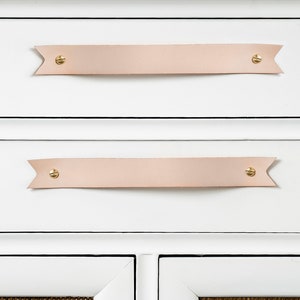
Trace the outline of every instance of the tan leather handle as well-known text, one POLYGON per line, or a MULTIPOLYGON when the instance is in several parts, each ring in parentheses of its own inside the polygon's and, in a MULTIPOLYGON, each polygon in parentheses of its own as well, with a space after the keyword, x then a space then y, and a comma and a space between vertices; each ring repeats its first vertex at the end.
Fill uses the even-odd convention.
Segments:
POLYGON ((98 74, 109 75, 150 74, 213 74, 246 73, 281 73, 281 70, 274 60, 275 55, 278 53, 282 46, 278 45, 264 44, 183 44, 181 45, 54 45, 36 46, 37 51, 44 57, 44 62, 36 72, 37 75, 61 75, 65 74, 80 75, 94 75, 98 74))
POLYGON ((203 157, 201 158, 63 158, 30 160, 29 162, 37 173, 36 177, 28 187, 33 189, 40 188, 143 188, 206 187, 226 187, 259 186, 275 186, 275 184, 267 174, 267 170, 276 158, 268 157, 203 157))

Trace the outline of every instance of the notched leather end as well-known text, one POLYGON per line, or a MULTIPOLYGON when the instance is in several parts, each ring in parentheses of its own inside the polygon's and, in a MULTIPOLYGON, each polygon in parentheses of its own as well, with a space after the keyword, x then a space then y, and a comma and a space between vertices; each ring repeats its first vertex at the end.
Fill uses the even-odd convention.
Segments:
POLYGON ((35 167, 34 160, 28 160, 28 162, 34 170, 36 173, 36 175, 32 182, 27 186, 27 189, 33 189, 35 188, 35 184, 34 183, 37 177, 37 171, 35 167))
POLYGON ((266 169, 266 175, 268 176, 270 183, 270 185, 268 186, 273 187, 278 187, 277 183, 275 182, 269 174, 269 172, 268 172, 270 168, 274 165, 274 161, 275 162, 277 158, 275 157, 271 158, 270 157, 270 161, 269 164, 266 169))
POLYGON ((34 48, 39 55, 43 60, 41 64, 37 70, 35 71, 34 75, 42 75, 44 74, 41 70, 44 64, 46 59, 45 58, 45 57, 42 52, 43 52, 42 49, 43 48, 39 46, 35 46, 34 48))
POLYGON ((276 60, 275 59, 277 55, 280 51, 282 49, 283 45, 276 45, 276 50, 274 54, 274 61, 278 69, 278 72, 276 73, 280 74, 284 74, 283 70, 281 68, 278 64, 276 60))

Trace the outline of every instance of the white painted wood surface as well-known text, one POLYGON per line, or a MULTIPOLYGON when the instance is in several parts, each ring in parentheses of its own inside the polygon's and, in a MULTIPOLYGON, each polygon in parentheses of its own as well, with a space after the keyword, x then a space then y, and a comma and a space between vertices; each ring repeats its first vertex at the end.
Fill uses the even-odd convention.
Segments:
MULTIPOLYGON (((217 254, 230 255, 234 254, 261 255, 283 255, 291 254, 295 255, 300 253, 300 243, 299 234, 195 234, 170 234, 166 233, 162 234, 114 233, 104 233, 100 234, 94 233, 82 233, 78 234, 70 233, 49 234, 39 233, 32 234, 0 233, 0 253, 5 255, 8 254, 83 254, 82 255, 103 253, 112 254, 137 254, 137 282, 136 291, 137 299, 148 300, 157 300, 158 266, 158 254, 217 254)), ((177 289, 179 285, 174 285, 173 290, 177 289)), ((189 269, 189 264, 185 270, 185 274, 189 269)), ((283 279, 281 286, 286 283, 283 279)))
POLYGON ((160 286, 159 284, 160 295, 159 300, 175 299, 173 300, 182 299, 191 300, 209 296, 220 296, 224 297, 228 296, 245 297, 257 296, 261 297, 266 296, 275 296, 279 297, 298 296, 300 292, 300 257, 176 257, 160 258, 160 286))
POLYGON ((122 298, 129 300, 134 300, 134 259, 131 257, 77 256, 0 256, 0 292, 2 296, 34 296, 38 297, 43 296, 72 296, 93 297, 100 300, 116 300, 120 298, 114 296, 118 289, 123 292, 122 298), (122 277, 121 282, 118 277, 122 277), (119 284, 115 285, 116 281, 119 284))
POLYGON ((300 47, 298 39, 300 32, 300 20, 139 20, 16 20, 6 19, 0 21, 0 34, 2 41, 0 56, 6 58, 2 61, 0 77, 2 84, 0 94, 0 116, 94 116, 98 117, 113 116, 157 117, 162 116, 182 117, 241 116, 300 116, 299 101, 300 89, 299 85, 300 75, 300 47), (33 76, 42 61, 41 57, 33 49, 35 45, 56 44, 173 44, 175 43, 252 43, 283 44, 282 48, 276 59, 285 73, 278 75, 251 74, 175 76, 33 76))
POLYGON ((194 119, 0 119, 0 140, 95 140, 102 141, 132 140, 140 141, 159 140, 163 141, 170 140, 179 140, 183 141, 196 140, 300 140, 300 119, 194 119))
MULTIPOLYGON (((191 254, 195 255, 208 254, 224 254, 282 255, 296 255, 300 254, 300 233, 294 233, 213 233, 132 233, 46 233, 7 233, 0 232, 0 254, 5 255, 9 254, 13 255, 18 254, 75 254, 80 255, 91 254, 95 255, 102 254, 114 255, 123 254, 136 254, 139 262, 139 256, 157 255, 191 254)), ((141 269, 141 277, 145 268, 153 274, 155 266, 150 263, 150 259, 145 258, 140 264, 141 269), (146 267, 150 265, 150 270, 146 267)), ((157 259, 153 261, 157 265, 158 261, 157 259)))
POLYGON ((1 0, 1 4, 0 17, 299 17, 299 12, 300 4, 298 0, 228 0, 224 1, 216 0, 187 0, 183 1, 179 0, 145 0, 141 1, 133 0, 102 0, 98 1, 88 0, 83 1, 79 0, 66 0, 53 2, 53 0, 1 0))
MULTIPOLYGON (((0 293, 40 295, 47 292, 73 292, 97 294, 96 300, 133 299, 136 292, 137 300, 158 300, 158 258, 160 254, 256 254, 300 254, 299 217, 300 119, 135 120, 87 119, 0 119, 0 124, 0 233, 0 253, 4 255, 41 254, 94 254, 137 254, 136 275, 132 257, 65 257, 60 259, 29 257, 0 257, 0 293), (35 175, 26 160, 36 158, 59 157, 122 157, 199 156, 277 156, 279 162, 269 171, 279 188, 164 190, 55 190, 33 191, 25 189, 35 175), (60 283, 53 275, 58 269, 64 277, 60 283), (137 278, 134 291, 134 274, 137 278), (45 279, 53 280, 51 286, 45 279), (41 232, 32 234, 27 231, 41 232)), ((296 0, 165 0, 98 0, 0 0, 1 69, 0 116, 110 117, 115 116, 153 117, 272 116, 299 116, 300 72, 299 20, 105 20, 31 20, 1 19, 14 17, 89 18, 300 18, 300 1, 296 0), (36 77, 32 75, 42 61, 32 48, 37 44, 156 43, 230 43, 276 43, 285 45, 276 59, 285 73, 278 76, 260 75, 201 76, 97 77, 36 77)), ((276 296, 299 295, 299 258, 261 258, 227 259, 202 263, 201 258, 161 258, 161 299, 195 299, 203 294, 276 296)))
POLYGON ((0 227, 2 231, 119 231, 200 232, 287 232, 300 232, 300 227, 298 218, 299 204, 298 194, 300 161, 299 157, 300 145, 299 141, 184 141, 134 142, 110 141, 104 142, 96 141, 60 142, 42 141, 2 141, 1 146, 1 155, 0 162, 2 170, 0 177, 2 197, 0 203, 1 216, 0 227), (34 179, 35 173, 28 163, 27 159, 65 157, 200 157, 203 156, 264 156, 277 157, 277 163, 268 171, 278 187, 270 188, 154 189, 106 189, 102 190, 94 189, 27 190, 27 186, 34 179))

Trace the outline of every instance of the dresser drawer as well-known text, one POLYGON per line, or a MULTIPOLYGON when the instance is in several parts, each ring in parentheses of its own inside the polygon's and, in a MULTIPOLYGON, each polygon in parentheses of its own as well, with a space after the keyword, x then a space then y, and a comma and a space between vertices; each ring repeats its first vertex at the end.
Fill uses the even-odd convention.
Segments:
MULTIPOLYGON (((0 34, 2 41, 0 55, 5 58, 2 63, 0 79, 3 84, 0 93, 1 100, 0 108, 1 116, 61 116, 134 117, 180 117, 237 116, 300 116, 298 101, 300 92, 299 86, 300 46, 298 40, 300 24, 299 19, 234 19, 230 20, 212 19, 121 20, 111 19, 91 19, 87 20, 61 19, 0 19, 0 34), (44 45, 123 45, 138 45, 155 44, 274 44, 283 46, 276 57, 276 61, 284 73, 277 74, 169 75, 118 75, 114 76, 102 75, 33 75, 42 64, 43 58, 34 47, 44 45)), ((89 63, 89 55, 83 58, 82 65, 89 63)))
MULTIPOLYGON (((1 212, 0 225, 2 231, 122 231, 212 232, 273 232, 300 231, 298 219, 299 202, 298 197, 299 179, 298 172, 300 165, 299 153, 300 149, 300 141, 164 141, 59 141, 1 141, 1 193, 0 208, 1 212), (80 188, 28 189, 29 184, 34 180, 36 173, 26 160, 58 158, 157 158, 246 157, 278 157, 268 173, 278 187, 221 187, 199 188, 96 188, 92 189, 80 188)), ((232 170, 221 167, 216 173, 226 177, 232 170)), ((77 171, 74 175, 78 178, 86 176, 85 172, 77 171)), ((50 168, 42 171, 50 181, 50 168)), ((247 177, 243 167, 240 175, 247 177)), ((63 174, 58 179, 64 179, 63 174)), ((51 165, 51 169, 57 167, 51 165)))
POLYGON ((1 297, 48 297, 44 300, 50 299, 67 300, 89 300, 93 299, 114 300, 121 297, 127 300, 134 300, 134 256, 120 256, 82 255, 78 256, 74 255, 5 255, 0 257, 0 282, 1 280, 0 293, 1 297))
POLYGON ((173 299, 204 299, 207 297, 212 300, 216 297, 236 297, 240 299, 251 297, 299 297, 300 293, 300 283, 299 279, 300 271, 299 264, 300 260, 298 256, 291 257, 277 256, 249 256, 245 255, 241 256, 195 256, 187 257, 189 256, 166 257, 162 256, 160 260, 159 297, 160 300, 173 299))

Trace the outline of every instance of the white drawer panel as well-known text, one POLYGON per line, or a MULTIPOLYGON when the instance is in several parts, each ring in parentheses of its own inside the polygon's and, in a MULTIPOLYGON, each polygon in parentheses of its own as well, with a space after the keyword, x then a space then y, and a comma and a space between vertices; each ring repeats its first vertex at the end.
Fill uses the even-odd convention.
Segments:
POLYGON ((291 297, 300 295, 300 258, 298 257, 247 256, 216 257, 212 256, 195 257, 182 257, 164 257, 160 259, 159 300, 175 299, 195 300, 202 297, 291 297))
POLYGON ((149 116, 193 117, 210 116, 300 116, 300 111, 298 101, 300 93, 299 81, 300 77, 300 46, 298 38, 300 31, 300 20, 270 20, 266 19, 256 20, 94 20, 67 20, 1 19, 0 24, 0 33, 2 44, 0 51, 2 59, 0 78, 2 84, 0 93, 1 101, 0 108, 1 116, 126 116, 144 117, 149 116), (276 59, 285 74, 275 75, 252 74, 175 76, 35 76, 34 73, 42 63, 42 59, 33 48, 37 45, 83 44, 180 44, 183 43, 253 43, 282 44, 283 46, 276 59))
POLYGON ((179 231, 204 232, 247 232, 300 231, 298 212, 300 207, 298 193, 299 188, 300 148, 300 141, 224 141, 154 142, 146 141, 141 142, 59 141, 2 141, 0 163, 2 170, 0 174, 1 192, 0 209, 1 213, 0 224, 1 231, 164 231, 175 232, 179 231), (31 190, 26 188, 36 175, 27 161, 27 159, 72 157, 76 158, 91 157, 210 157, 258 156, 277 157, 277 162, 268 172, 279 187, 237 188, 172 189, 73 189, 31 190))
POLYGON ((228 0, 224 2, 217 0, 200 0, 202 1, 186 0, 183 2, 180 0, 170 0, 166 2, 147 0, 140 2, 133 0, 128 0, 124 1, 118 0, 104 0, 97 2, 90 0, 69 2, 68 0, 62 0, 55 4, 50 0, 12 0, 1 2, 0 17, 86 17, 162 17, 229 17, 299 17, 299 10, 300 4, 298 0, 285 0, 284 5, 276 0, 261 0, 257 3, 250 0, 236 1, 238 0, 228 0))
POLYGON ((9 256, 0 256, 0 295, 5 297, 9 296, 30 297, 49 297, 53 296, 60 297, 67 296, 80 297, 92 297, 96 300, 116 300, 122 298, 129 300, 134 300, 134 258, 127 256, 96 256, 91 255, 71 256, 65 255, 45 256, 41 255, 9 256))

